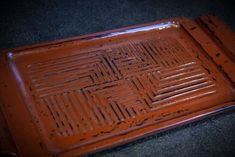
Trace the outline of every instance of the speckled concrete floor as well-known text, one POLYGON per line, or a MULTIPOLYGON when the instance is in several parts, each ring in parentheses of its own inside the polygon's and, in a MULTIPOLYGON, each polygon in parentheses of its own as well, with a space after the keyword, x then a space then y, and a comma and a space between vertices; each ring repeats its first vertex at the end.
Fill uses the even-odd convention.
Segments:
MULTIPOLYGON (((170 1, 166 0, 158 1, 151 0, 139 1, 129 0, 125 1, 119 0, 105 0, 80 1, 76 0, 72 1, 67 0, 61 1, 41 0, 29 1, 23 0, 14 2, 10 0, 0 0, 0 49, 7 48, 59 39, 97 32, 132 25, 159 20, 160 19, 182 16, 193 18, 205 14, 213 14, 218 16, 235 31, 235 5, 229 1, 213 0, 215 1, 204 0, 190 1, 182 0, 178 1, 174 0, 170 1)), ((170 156, 184 157, 231 156, 235 155, 235 113, 231 112, 219 116, 215 116, 211 118, 162 133, 122 146, 91 155, 96 157, 100 156, 107 157, 120 157, 132 156, 139 157, 145 156, 172 157, 170 156)))

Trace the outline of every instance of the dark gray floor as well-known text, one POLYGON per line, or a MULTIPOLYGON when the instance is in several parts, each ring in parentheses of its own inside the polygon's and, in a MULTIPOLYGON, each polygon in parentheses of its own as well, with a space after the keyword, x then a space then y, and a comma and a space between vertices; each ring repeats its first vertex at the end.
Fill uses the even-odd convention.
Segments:
MULTIPOLYGON (((213 14, 218 16, 235 31, 235 7, 232 2, 217 0, 211 1, 207 0, 189 1, 184 0, 176 1, 155 1, 151 0, 141 1, 113 1, 109 0, 105 1, 98 0, 88 1, 70 1, 66 0, 62 1, 39 0, 31 1, 19 1, 13 2, 10 0, 5 1, 1 0, 0 5, 0 49, 2 49, 24 45, 43 42, 97 32, 131 25, 144 23, 166 18, 181 16, 193 18, 205 14, 213 14)), ((152 156, 167 157, 175 156, 179 157, 218 156, 233 156, 235 153, 235 112, 230 113, 217 116, 163 133, 119 147, 91 155, 96 157, 101 156, 105 157, 126 156, 152 156)))

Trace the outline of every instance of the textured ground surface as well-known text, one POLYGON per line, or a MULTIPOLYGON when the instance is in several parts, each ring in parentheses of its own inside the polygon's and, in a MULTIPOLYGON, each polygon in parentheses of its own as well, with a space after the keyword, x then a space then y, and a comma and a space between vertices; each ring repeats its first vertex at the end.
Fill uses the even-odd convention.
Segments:
MULTIPOLYGON (((33 1, 20 1, 14 2, 7 0, 8 2, 0 1, 0 49, 2 49, 59 39, 97 32, 121 27, 159 20, 160 19, 182 16, 193 18, 205 14, 213 14, 218 16, 235 31, 235 5, 228 1, 222 1, 218 0, 212 1, 207 0, 191 1, 155 1, 151 0, 141 1, 100 1, 96 0, 90 1, 48 1, 41 0, 33 1)), ((162 133, 122 146, 91 155, 96 157, 100 156, 104 157, 129 156, 133 156, 137 157, 148 156, 168 157, 173 156, 182 157, 213 156, 233 156, 235 153, 235 111, 229 113, 213 117, 205 120, 181 127, 162 133)))

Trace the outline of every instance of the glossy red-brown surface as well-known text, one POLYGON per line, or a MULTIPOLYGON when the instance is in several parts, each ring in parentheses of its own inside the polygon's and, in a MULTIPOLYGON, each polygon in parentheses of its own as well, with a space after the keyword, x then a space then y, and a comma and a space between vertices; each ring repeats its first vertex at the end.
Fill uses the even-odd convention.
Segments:
POLYGON ((234 108, 235 93, 234 86, 235 79, 234 44, 234 35, 215 17, 208 16, 200 18, 197 22, 184 18, 177 18, 90 35, 30 47, 8 50, 1 54, 0 63, 0 88, 1 108, 12 136, 17 147, 19 156, 71 156, 82 155, 118 145, 157 132, 187 123, 193 120, 234 108))

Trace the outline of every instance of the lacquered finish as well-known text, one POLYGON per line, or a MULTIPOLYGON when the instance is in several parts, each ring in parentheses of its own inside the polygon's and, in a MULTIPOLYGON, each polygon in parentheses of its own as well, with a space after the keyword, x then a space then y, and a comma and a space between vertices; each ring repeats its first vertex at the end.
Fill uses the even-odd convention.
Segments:
POLYGON ((234 44, 234 35, 215 17, 208 16, 200 18, 197 23, 185 18, 177 18, 90 35, 30 47, 8 50, 2 53, 0 66, 1 84, 0 89, 1 107, 11 133, 21 156, 74 156, 86 154, 125 143, 141 137, 177 126, 214 114, 234 108, 235 93, 234 86, 235 79, 234 44))

